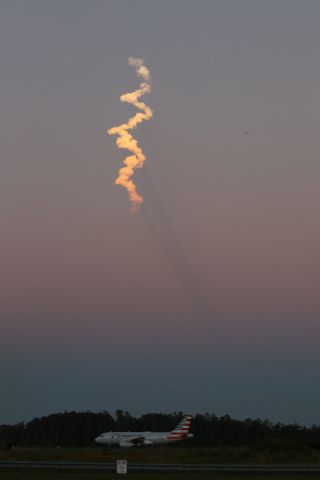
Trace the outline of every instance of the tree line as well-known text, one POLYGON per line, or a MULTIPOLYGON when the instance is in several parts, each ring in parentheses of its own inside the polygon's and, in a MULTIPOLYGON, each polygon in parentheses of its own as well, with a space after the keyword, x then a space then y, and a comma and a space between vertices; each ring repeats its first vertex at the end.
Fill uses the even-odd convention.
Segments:
MULTIPOLYGON (((16 446, 44 446, 48 447, 61 446, 89 446, 94 445, 94 438, 103 432, 110 431, 169 431, 173 429, 183 416, 183 412, 175 412, 170 414, 156 413, 145 414, 139 417, 135 417, 121 410, 117 410, 114 417, 107 411, 96 413, 88 411, 83 412, 67 411, 33 419, 27 423, 0 426, 0 448, 9 448, 16 446)), ((256 419, 236 420, 227 415, 219 417, 212 414, 206 413, 195 415, 192 422, 190 432, 194 434, 194 438, 183 444, 187 446, 246 446, 265 441, 294 441, 315 448, 320 448, 320 425, 314 425, 310 427, 302 426, 296 423, 292 424, 274 423, 267 420, 256 419)))

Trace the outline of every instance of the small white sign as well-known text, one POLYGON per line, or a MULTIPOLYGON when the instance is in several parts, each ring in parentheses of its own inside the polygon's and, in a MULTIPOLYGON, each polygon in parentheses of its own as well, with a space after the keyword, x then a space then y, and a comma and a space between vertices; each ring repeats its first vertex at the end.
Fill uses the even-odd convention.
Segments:
POLYGON ((127 460, 117 460, 117 474, 127 474, 127 460))

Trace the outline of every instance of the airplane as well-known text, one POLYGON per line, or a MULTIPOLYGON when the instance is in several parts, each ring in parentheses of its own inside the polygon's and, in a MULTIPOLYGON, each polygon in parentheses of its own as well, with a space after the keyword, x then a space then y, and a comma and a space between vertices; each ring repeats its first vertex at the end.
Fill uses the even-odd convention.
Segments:
POLYGON ((140 446, 149 446, 157 444, 163 444, 176 442, 191 438, 194 436, 188 433, 190 426, 192 416, 186 415, 171 432, 105 432, 94 439, 96 443, 104 445, 125 447, 140 446))

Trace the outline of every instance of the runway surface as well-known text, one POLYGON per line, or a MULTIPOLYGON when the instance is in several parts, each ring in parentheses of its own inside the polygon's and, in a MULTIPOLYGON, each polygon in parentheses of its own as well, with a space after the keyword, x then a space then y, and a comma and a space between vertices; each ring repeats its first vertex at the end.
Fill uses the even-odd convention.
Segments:
MULTIPOLYGON (((240 474, 288 474, 320 474, 320 466, 316 465, 226 465, 172 464, 142 464, 128 463, 128 472, 149 472, 153 471, 162 472, 178 472, 182 473, 203 472, 214 472, 240 474)), ((96 471, 116 471, 116 463, 81 463, 59 462, 31 462, 33 461, 24 462, 2 461, 0 464, 0 469, 17 469, 21 470, 28 469, 59 470, 96 471)))

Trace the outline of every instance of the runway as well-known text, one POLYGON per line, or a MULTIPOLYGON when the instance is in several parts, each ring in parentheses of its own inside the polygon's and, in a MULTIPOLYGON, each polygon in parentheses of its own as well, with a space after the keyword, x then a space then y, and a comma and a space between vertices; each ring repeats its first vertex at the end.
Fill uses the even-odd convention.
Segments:
MULTIPOLYGON (((261 474, 265 475, 272 474, 320 474, 320 465, 226 465, 224 464, 220 465, 206 464, 202 465, 198 464, 142 464, 128 463, 128 472, 157 472, 204 473, 210 472, 234 474, 261 474)), ((0 469, 35 470, 51 470, 96 471, 116 471, 116 463, 81 463, 59 462, 24 462, 2 461, 0 464, 0 469)))

